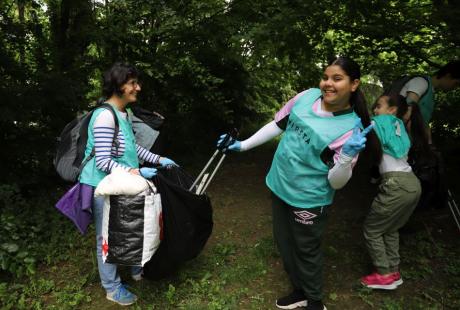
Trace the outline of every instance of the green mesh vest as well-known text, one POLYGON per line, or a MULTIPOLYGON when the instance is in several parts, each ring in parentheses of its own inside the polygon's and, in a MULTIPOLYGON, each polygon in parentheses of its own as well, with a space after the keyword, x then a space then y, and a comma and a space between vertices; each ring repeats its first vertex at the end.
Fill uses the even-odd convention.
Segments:
MULTIPOLYGON (((124 135, 125 143, 125 150, 123 155, 119 158, 111 158, 118 163, 128 167, 137 168, 139 167, 139 163, 136 148, 136 143, 133 131, 130 123, 128 119, 123 119, 117 109, 114 107, 115 112, 119 123, 119 128, 124 135)), ((100 170, 96 167, 96 157, 94 156, 85 166, 83 169, 79 179, 80 183, 91 185, 96 187, 99 183, 107 174, 107 172, 100 170)), ((96 109, 93 114, 88 127, 88 139, 85 153, 85 157, 89 155, 94 145, 94 137, 93 126, 97 116, 106 109, 96 109)))
POLYGON ((411 144, 410 139, 405 128, 403 121, 395 116, 389 114, 386 114, 373 117, 374 123, 374 129, 381 143, 383 152, 392 156, 396 158, 401 158, 407 155, 411 144))
POLYGON ((300 97, 294 105, 289 116, 288 125, 275 153, 271 168, 266 178, 266 184, 277 196, 288 204, 300 208, 312 208, 331 204, 335 192, 328 182, 328 175, 329 167, 321 160, 320 155, 327 146, 354 127, 357 117, 354 112, 332 117, 324 117, 316 115, 313 111, 313 104, 321 95, 320 89, 312 88, 300 97))
POLYGON ((426 125, 427 124, 428 125, 430 120, 431 120, 434 108, 435 103, 434 98, 434 94, 431 77, 427 77, 428 84, 428 88, 427 90, 418 103, 422 117, 426 125))

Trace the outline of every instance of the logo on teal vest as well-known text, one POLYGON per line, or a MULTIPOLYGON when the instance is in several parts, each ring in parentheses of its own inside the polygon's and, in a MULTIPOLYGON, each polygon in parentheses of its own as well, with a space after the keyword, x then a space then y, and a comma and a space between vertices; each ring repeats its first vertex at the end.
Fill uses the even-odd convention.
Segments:
POLYGON ((300 127, 294 124, 294 123, 290 118, 288 121, 287 128, 294 130, 298 137, 306 143, 309 144, 311 140, 310 136, 300 127))

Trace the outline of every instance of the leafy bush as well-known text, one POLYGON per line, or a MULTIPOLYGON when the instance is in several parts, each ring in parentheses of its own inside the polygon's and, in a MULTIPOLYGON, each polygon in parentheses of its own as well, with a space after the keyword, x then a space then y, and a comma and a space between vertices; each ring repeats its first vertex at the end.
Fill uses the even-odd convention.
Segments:
POLYGON ((60 245, 64 244, 68 245, 76 237, 76 231, 54 208, 53 195, 46 195, 34 194, 32 200, 28 200, 19 190, 17 186, 13 185, 0 184, 0 270, 5 271, 15 277, 20 277, 24 275, 30 276, 35 273, 37 264, 41 262, 49 263, 54 259, 62 258, 63 253, 60 250, 60 245))

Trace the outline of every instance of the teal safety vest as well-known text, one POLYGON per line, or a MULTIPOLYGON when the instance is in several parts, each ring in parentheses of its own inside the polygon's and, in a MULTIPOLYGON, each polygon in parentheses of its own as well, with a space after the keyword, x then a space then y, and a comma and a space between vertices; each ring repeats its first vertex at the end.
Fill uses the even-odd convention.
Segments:
POLYGON ((374 129, 381 143, 383 152, 395 158, 401 158, 407 156, 411 143, 403 122, 402 120, 393 115, 385 114, 373 117, 374 123, 374 129))
MULTIPOLYGON (((136 148, 136 143, 133 131, 129 120, 122 118, 118 111, 114 106, 115 113, 119 123, 119 127, 125 139, 125 150, 123 155, 118 158, 112 157, 113 160, 122 165, 133 168, 139 168, 139 163, 136 148)), ((80 183, 87 184, 96 187, 99 183, 107 174, 107 172, 101 170, 96 167, 96 157, 94 156, 85 166, 83 169, 79 179, 80 183)), ((98 115, 106 109, 101 108, 94 111, 88 126, 88 139, 85 152, 85 157, 89 156, 94 146, 94 134, 93 130, 94 123, 98 115)))
POLYGON ((435 104, 433 87, 431 77, 425 77, 428 82, 428 88, 421 98, 418 103, 422 117, 426 125, 428 125, 432 117, 433 112, 435 104))
POLYGON ((321 154, 328 145, 353 128, 358 117, 355 112, 329 117, 323 117, 315 114, 312 108, 315 101, 322 95, 320 89, 312 88, 300 97, 294 105, 289 116, 287 128, 278 146, 269 172, 266 178, 266 184, 277 196, 288 204, 300 208, 310 208, 331 205, 335 191, 330 185, 328 179, 329 168, 320 158, 321 154))

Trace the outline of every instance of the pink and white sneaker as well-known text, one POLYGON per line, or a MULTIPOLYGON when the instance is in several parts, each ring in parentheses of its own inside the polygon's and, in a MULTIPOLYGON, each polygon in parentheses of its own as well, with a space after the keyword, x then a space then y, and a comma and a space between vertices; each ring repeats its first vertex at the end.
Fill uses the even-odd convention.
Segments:
POLYGON ((361 278, 361 283, 368 288, 377 289, 393 290, 397 288, 397 284, 395 284, 395 278, 394 274, 382 275, 376 272, 369 275, 365 276, 361 278))
POLYGON ((389 274, 393 277, 394 281, 394 284, 397 286, 401 285, 402 283, 403 285, 403 282, 400 272, 393 272, 389 274))

